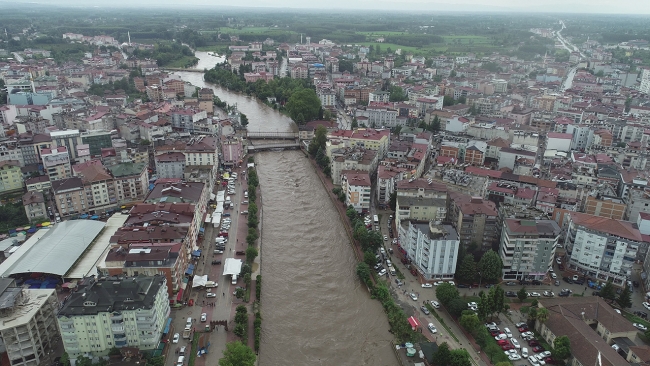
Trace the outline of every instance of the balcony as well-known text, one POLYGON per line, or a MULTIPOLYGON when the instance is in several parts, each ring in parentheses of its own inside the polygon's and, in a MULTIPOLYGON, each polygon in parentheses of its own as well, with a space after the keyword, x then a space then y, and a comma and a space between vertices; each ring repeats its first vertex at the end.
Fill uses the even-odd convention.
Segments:
POLYGON ((112 324, 111 327, 111 331, 112 329, 113 333, 117 333, 124 332, 124 325, 120 324, 112 324))

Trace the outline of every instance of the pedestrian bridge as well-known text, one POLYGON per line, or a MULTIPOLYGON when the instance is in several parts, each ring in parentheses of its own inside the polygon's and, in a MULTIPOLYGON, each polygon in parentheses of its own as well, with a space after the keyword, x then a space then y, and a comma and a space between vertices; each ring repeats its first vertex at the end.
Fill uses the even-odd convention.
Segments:
POLYGON ((248 131, 246 135, 247 139, 252 140, 274 139, 275 140, 295 140, 299 138, 298 133, 290 132, 274 132, 252 131, 248 131))
POLYGON ((251 152, 268 151, 279 150, 277 151, 288 149, 296 149, 300 148, 300 143, 296 140, 292 142, 286 141, 287 142, 269 143, 260 143, 254 144, 252 143, 248 145, 248 151, 251 152))

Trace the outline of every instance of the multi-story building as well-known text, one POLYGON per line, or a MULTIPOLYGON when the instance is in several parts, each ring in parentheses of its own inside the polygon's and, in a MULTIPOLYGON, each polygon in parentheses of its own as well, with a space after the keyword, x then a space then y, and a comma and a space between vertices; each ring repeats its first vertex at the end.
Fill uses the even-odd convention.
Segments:
POLYGON ((650 188, 645 188, 643 189, 632 189, 628 190, 627 204, 625 208, 625 212, 624 216, 627 221, 636 222, 640 212, 650 213, 650 188))
POLYGON ((424 179, 412 179, 407 181, 403 180, 397 183, 396 212, 395 220, 397 225, 401 225, 401 220, 427 220, 440 221, 446 218, 448 203, 448 198, 446 186, 424 179))
POLYGON ((506 219, 501 233, 500 248, 499 253, 503 263, 503 280, 542 280, 552 266, 561 230, 557 223, 552 220, 536 220, 506 219))
POLYGON ((52 182, 52 189, 57 210, 62 217, 66 217, 86 212, 90 209, 90 205, 86 202, 86 196, 82 179, 78 177, 74 177, 52 182))
POLYGON ((44 169, 50 181, 58 180, 68 178, 72 176, 72 172, 70 162, 70 157, 66 147, 61 146, 51 149, 42 149, 40 153, 42 160, 44 169))
POLYGON ((637 259, 641 260, 645 258, 636 258, 640 247, 644 241, 638 229, 635 224, 628 222, 594 216, 576 212, 568 212, 569 222, 565 240, 567 251, 569 255, 569 268, 583 273, 587 276, 605 282, 612 280, 615 285, 622 286, 632 273, 632 266, 637 259))
POLYGON ((345 202, 346 206, 352 206, 357 212, 364 213, 370 212, 371 184, 369 173, 364 171, 357 171, 345 170, 341 172, 341 187, 345 195, 345 202))
POLYGON ((536 195, 536 191, 526 187, 522 188, 519 187, 513 183, 505 182, 499 182, 495 181, 488 186, 486 192, 487 199, 495 203, 499 206, 502 204, 532 206, 536 195))
POLYGON ((43 194, 37 191, 28 191, 22 198, 22 202, 28 219, 32 222, 46 219, 48 216, 45 204, 45 200, 43 194))
MULTIPOLYGON (((13 160, 18 161, 21 167, 25 166, 21 148, 14 143, 16 142, 6 142, 2 145, 0 145, 0 161, 13 160)), ((0 124, 0 131, 2 128, 0 124)))
POLYGON ((495 248, 498 241, 496 228, 498 213, 495 204, 480 197, 473 197, 455 192, 449 192, 449 208, 447 212, 448 219, 459 234, 460 242, 468 251, 472 252, 477 250, 483 252, 495 248))
POLYGON ((145 196, 148 191, 148 181, 149 181, 147 165, 146 163, 120 163, 107 168, 113 177, 113 181, 115 188, 116 196, 118 203, 141 201, 145 196))
POLYGON ((50 133, 50 136, 52 144, 52 148, 64 146, 66 148, 70 156, 70 160, 74 161, 78 158, 77 153, 78 151, 77 146, 82 144, 79 130, 66 130, 62 131, 55 131, 50 133))
POLYGON ((424 221, 408 220, 398 226, 400 243, 409 258, 426 281, 438 279, 452 279, 455 273, 458 253, 460 242, 457 234, 454 228, 450 225, 441 224, 435 221, 424 221))
POLYGON ((101 156, 101 148, 111 148, 112 146, 111 131, 94 130, 80 133, 81 143, 89 145, 91 157, 97 157, 101 156))
POLYGON ((20 162, 13 160, 6 161, 0 161, 0 194, 13 192, 23 190, 23 176, 20 167, 20 162))
POLYGON ((77 164, 73 166, 74 175, 82 178, 83 183, 86 196, 86 204, 91 213, 102 212, 111 209, 115 209, 118 204, 117 196, 113 177, 99 160, 92 160, 85 163, 77 164))
POLYGON ((52 141, 49 135, 43 134, 36 134, 24 133, 19 136, 20 149, 22 150, 23 161, 26 166, 33 165, 41 163, 40 150, 52 147, 52 141))
POLYGON ((386 129, 382 130, 378 130, 369 128, 360 128, 355 130, 340 130, 332 132, 328 135, 328 140, 332 143, 338 142, 343 144, 346 147, 361 147, 367 149, 378 151, 378 159, 380 160, 384 158, 390 145, 390 130, 386 129))
POLYGON ((538 320, 534 326, 537 331, 549 345, 553 345, 556 337, 568 336, 571 347, 571 355, 565 364, 574 366, 583 365, 628 365, 633 363, 627 361, 610 345, 617 344, 620 351, 629 346, 631 350, 634 346, 632 340, 636 338, 638 330, 628 321, 623 320, 613 307, 600 297, 596 296, 570 297, 544 298, 539 300, 539 307, 548 309, 548 319, 542 322, 538 320))
POLYGON ((378 160, 377 151, 355 147, 357 148, 337 147, 340 145, 328 145, 327 154, 331 162, 331 174, 333 178, 333 183, 338 185, 341 184, 341 180, 342 172, 347 170, 364 171, 370 174, 374 173, 376 171, 378 164, 378 160))
POLYGON ((55 319, 59 305, 55 289, 26 289, 16 286, 12 278, 2 278, 0 282, 2 290, 1 296, 4 300, 0 309, 0 342, 5 350, 5 355, 8 364, 18 366, 35 366, 44 364, 49 362, 48 351, 55 347, 55 340, 59 334, 55 319))
POLYGON ((626 204, 620 199, 621 198, 597 194, 596 196, 589 195, 585 201, 584 212, 591 215, 620 220, 624 219, 626 208, 626 204))
POLYGON ((185 169, 186 159, 184 154, 180 152, 168 151, 155 157, 156 175, 160 178, 169 178, 182 179, 185 169))
POLYGON ((377 171, 377 182, 376 187, 377 201, 379 205, 388 205, 391 197, 396 190, 397 182, 403 179, 408 173, 407 169, 399 167, 387 165, 379 165, 377 171))
POLYGON ((159 342, 170 312, 169 302, 165 277, 160 275, 122 278, 120 277, 86 278, 78 284, 78 290, 68 297, 59 311, 57 318, 65 350, 72 359, 87 354, 95 356, 106 356, 111 348, 134 347, 144 350, 155 349, 159 342))
POLYGON ((36 177, 30 178, 25 181, 27 191, 38 191, 42 193, 50 191, 51 187, 51 182, 47 175, 42 175, 36 177))
POLYGON ((172 127, 174 130, 192 133, 195 132, 195 124, 202 120, 207 119, 207 112, 202 110, 194 109, 186 108, 188 109, 177 109, 173 110, 169 113, 171 116, 172 127))

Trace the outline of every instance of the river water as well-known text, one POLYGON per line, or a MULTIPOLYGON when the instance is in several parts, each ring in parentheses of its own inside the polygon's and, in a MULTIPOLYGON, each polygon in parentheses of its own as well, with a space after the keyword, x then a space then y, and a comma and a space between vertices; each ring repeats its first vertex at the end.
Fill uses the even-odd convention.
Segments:
MULTIPOLYGON (((390 345, 392 339, 386 317, 380 303, 371 298, 356 276, 356 260, 335 208, 308 160, 298 151, 262 152, 255 157, 261 186, 263 211, 261 239, 262 306, 263 322, 260 355, 260 364, 264 366, 283 365, 396 365, 397 361, 390 345)), ((204 82, 200 73, 179 72, 183 79, 201 87, 211 87, 220 98, 230 104, 237 103, 239 109, 249 117, 249 130, 291 132, 296 129, 291 120, 256 100, 204 82)), ((197 51, 200 61, 196 68, 211 68, 220 59, 197 51)))

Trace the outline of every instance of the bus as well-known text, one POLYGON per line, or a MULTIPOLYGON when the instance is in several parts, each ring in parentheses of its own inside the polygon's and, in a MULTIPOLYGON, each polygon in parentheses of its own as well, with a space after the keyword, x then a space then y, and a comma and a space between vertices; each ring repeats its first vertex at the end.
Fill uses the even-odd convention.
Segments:
POLYGON ((379 225, 379 222, 378 215, 374 215, 373 218, 374 223, 375 225, 379 225))

